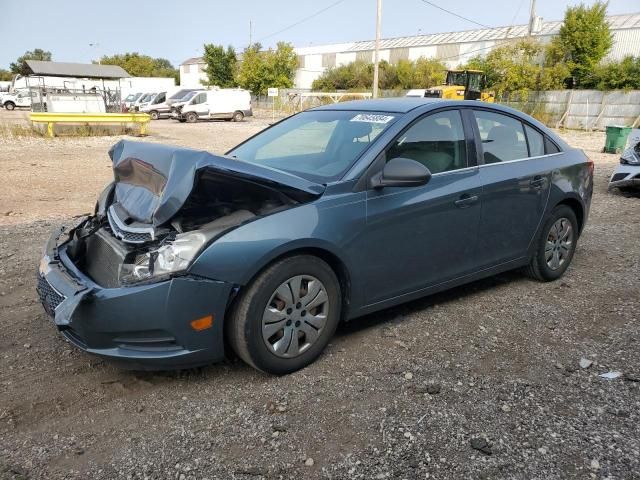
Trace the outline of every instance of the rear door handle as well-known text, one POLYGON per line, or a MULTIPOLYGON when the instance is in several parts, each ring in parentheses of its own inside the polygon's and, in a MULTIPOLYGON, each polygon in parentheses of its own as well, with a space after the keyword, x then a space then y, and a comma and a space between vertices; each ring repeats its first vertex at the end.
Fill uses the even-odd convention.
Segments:
POLYGON ((454 202, 455 204, 458 208, 466 208, 474 204, 478 201, 478 196, 476 195, 463 194, 459 199, 454 202))
POLYGON ((530 186, 535 189, 541 189, 545 184, 545 178, 541 176, 537 175, 529 182, 530 186))

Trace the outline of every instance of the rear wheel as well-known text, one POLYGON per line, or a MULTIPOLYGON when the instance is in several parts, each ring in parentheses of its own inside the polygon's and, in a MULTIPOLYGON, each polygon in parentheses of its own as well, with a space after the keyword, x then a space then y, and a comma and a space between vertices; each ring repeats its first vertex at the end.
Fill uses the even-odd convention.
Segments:
POLYGON ((575 251, 579 233, 577 220, 574 211, 566 205, 560 205, 553 210, 545 222, 540 234, 536 251, 532 257, 526 271, 531 277, 541 281, 552 281, 561 277, 569 266, 575 251))
POLYGON ((4 104, 5 108, 10 111, 14 110, 16 106, 15 105, 13 102, 9 101, 4 104))
POLYGON ((235 122, 239 122, 243 121, 244 117, 244 116, 243 112, 239 111, 236 111, 233 116, 231 120, 235 122))
POLYGON ((198 118, 197 114, 194 112, 188 112, 185 116, 186 122, 189 123, 193 123, 197 122, 198 118))
POLYGON ((280 375, 293 372, 310 364, 321 354, 333 335, 339 321, 341 308, 341 294, 338 280, 334 272, 325 262, 314 256, 300 255, 278 261, 257 276, 241 295, 237 302, 227 325, 227 337, 233 349, 240 358, 250 365, 265 372, 280 375))

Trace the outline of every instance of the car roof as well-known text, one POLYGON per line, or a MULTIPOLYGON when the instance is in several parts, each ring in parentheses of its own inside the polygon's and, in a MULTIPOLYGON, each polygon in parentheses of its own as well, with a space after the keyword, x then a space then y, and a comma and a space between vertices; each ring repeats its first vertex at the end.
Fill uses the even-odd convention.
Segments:
POLYGON ((442 99, 432 98, 398 97, 392 98, 373 99, 361 100, 357 100, 342 102, 316 107, 310 110, 329 110, 352 111, 392 112, 393 113, 406 113, 416 108, 429 104, 442 102, 442 99))

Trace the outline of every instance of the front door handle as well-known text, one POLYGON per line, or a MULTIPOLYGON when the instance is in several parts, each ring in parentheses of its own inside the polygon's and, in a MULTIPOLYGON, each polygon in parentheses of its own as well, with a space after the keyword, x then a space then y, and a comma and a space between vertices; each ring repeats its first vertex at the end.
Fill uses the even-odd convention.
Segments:
POLYGON ((457 207, 460 208, 465 208, 469 207, 474 204, 478 201, 478 196, 476 195, 463 194, 459 199, 454 202, 457 207))
POLYGON ((529 182, 529 184, 532 188, 537 189, 542 189, 545 184, 545 178, 541 176, 537 175, 529 182))

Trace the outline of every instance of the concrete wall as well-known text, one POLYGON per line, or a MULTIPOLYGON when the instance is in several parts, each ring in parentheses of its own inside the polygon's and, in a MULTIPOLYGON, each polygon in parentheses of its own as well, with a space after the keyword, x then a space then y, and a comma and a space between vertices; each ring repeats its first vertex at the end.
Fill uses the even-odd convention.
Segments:
POLYGON ((610 91, 606 92, 595 90, 560 90, 558 91, 531 92, 525 101, 515 98, 505 98, 500 102, 531 114, 548 125, 554 127, 563 127, 571 129, 605 130, 607 125, 637 126, 640 122, 640 91, 610 91))

